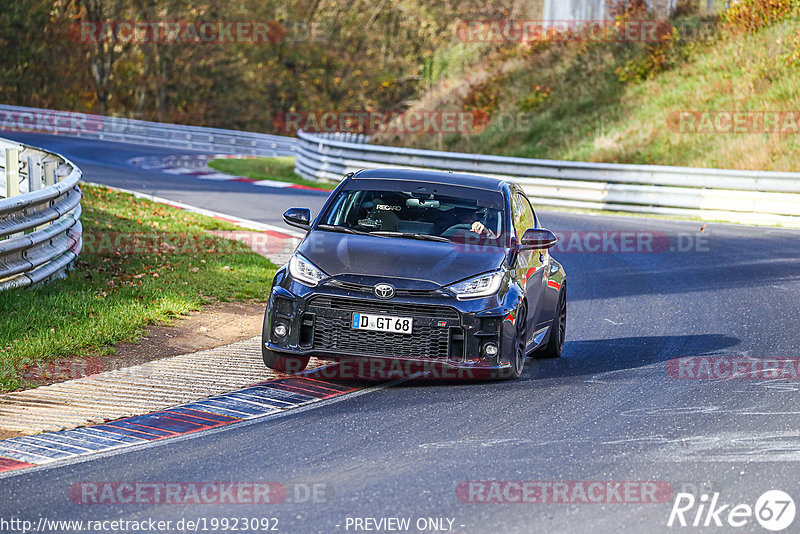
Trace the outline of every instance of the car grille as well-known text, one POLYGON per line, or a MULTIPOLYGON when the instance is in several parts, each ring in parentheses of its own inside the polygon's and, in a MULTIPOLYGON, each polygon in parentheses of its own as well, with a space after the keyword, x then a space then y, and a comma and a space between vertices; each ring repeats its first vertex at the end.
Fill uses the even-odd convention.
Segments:
MULTIPOLYGON (((442 295, 446 295, 445 291, 438 289, 395 289, 395 296, 402 297, 424 297, 442 295)), ((349 291, 373 294, 374 289, 374 285, 366 285, 340 281, 338 280, 334 280, 327 283, 330 286, 349 291)))
POLYGON ((335 297, 315 297, 308 303, 307 312, 315 315, 313 345, 315 349, 367 356, 446 359, 449 355, 449 342, 451 328, 458 327, 459 314, 454 308, 387 302, 355 300, 335 297), (381 314, 414 318, 413 334, 409 335, 351 329, 351 316, 352 312, 381 314), (438 326, 438 321, 447 321, 447 327, 438 326))
POLYGON ((336 297, 314 297, 309 303, 308 307, 347 311, 345 312, 371 313, 415 317, 425 317, 446 320, 459 320, 459 312, 453 308, 442 306, 435 306, 399 303, 390 301, 360 300, 336 297))

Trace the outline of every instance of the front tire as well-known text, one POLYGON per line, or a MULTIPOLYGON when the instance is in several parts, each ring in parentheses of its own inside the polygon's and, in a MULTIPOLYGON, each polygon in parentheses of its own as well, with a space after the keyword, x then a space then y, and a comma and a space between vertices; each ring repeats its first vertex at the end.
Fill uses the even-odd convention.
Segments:
POLYGON ((536 358, 543 359, 559 358, 562 354, 566 336, 567 307, 566 290, 566 284, 564 284, 560 292, 555 316, 551 325, 549 339, 547 345, 535 353, 536 358))
POLYGON ((515 324, 514 350, 511 358, 510 367, 499 372, 497 378, 508 380, 514 380, 520 378, 524 369, 525 354, 527 345, 527 306, 523 302, 518 309, 515 324))

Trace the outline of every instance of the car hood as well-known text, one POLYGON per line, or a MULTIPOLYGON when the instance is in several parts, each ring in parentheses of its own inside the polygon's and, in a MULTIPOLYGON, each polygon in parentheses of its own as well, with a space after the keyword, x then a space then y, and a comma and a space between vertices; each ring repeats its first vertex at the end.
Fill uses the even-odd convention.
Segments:
POLYGON ((503 264, 508 250, 503 248, 428 241, 392 237, 388 238, 340 233, 315 230, 308 235, 298 248, 298 252, 308 259, 330 276, 354 275, 386 278, 398 282, 396 286, 402 285, 399 279, 427 281, 443 286, 498 268, 503 264))

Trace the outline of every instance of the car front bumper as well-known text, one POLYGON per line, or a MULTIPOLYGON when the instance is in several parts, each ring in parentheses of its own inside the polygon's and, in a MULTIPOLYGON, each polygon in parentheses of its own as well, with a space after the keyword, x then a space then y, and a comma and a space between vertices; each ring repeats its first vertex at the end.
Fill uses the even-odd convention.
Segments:
POLYGON ((453 370, 473 370, 478 375, 510 368, 514 347, 514 323, 519 297, 506 288, 492 297, 460 301, 443 291, 423 292, 382 300, 367 292, 327 285, 312 288, 294 281, 283 269, 276 277, 265 316, 264 337, 265 348, 285 356, 309 356, 333 360, 384 360, 383 364, 371 362, 369 368, 401 369, 407 373, 453 370), (397 334, 356 330, 351 327, 352 313, 365 313, 413 318, 413 334, 397 334), (282 323, 288 332, 283 336, 276 335, 275 327, 282 323), (498 347, 496 356, 485 353, 488 344, 498 347))

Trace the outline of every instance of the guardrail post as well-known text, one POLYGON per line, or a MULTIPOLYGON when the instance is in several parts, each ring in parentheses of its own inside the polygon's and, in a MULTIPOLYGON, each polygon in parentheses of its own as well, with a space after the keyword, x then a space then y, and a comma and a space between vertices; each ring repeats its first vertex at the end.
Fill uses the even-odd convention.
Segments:
POLYGON ((56 184, 56 164, 53 162, 44 162, 43 168, 44 180, 45 187, 46 187, 56 184))
POLYGON ((17 148, 6 148, 5 153, 5 166, 6 188, 6 198, 10 198, 19 194, 19 154, 17 148))
POLYGON ((33 192, 42 189, 42 175, 41 158, 29 156, 27 159, 28 175, 29 191, 33 192))

